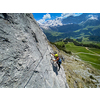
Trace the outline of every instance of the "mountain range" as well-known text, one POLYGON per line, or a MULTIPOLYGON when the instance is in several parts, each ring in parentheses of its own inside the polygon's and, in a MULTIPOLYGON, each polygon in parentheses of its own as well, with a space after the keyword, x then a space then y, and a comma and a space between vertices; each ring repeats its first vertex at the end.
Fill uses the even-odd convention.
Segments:
MULTIPOLYGON (((69 38, 73 37, 71 38, 80 38, 88 36, 91 36, 95 38, 96 35, 96 37, 98 36, 99 38, 100 34, 100 13, 84 13, 79 16, 72 16, 72 15, 68 17, 63 19, 59 18, 57 18, 54 20, 49 20, 42 24, 39 24, 43 31, 46 35, 49 40, 49 41, 54 42, 60 39, 63 39, 67 37, 69 38)), ((95 40, 97 39, 92 39, 95 40)), ((100 39, 99 40, 100 42, 100 39)))

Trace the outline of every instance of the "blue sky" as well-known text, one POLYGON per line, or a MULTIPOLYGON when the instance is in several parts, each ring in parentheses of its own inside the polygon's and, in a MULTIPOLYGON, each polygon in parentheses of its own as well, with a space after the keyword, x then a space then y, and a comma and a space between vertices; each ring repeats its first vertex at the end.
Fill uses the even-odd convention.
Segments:
POLYGON ((82 14, 83 13, 33 13, 34 18, 38 21, 38 22, 43 23, 48 20, 53 20, 59 17, 60 18, 65 18, 71 15, 76 16, 78 16, 82 14))
MULTIPOLYGON (((34 18, 37 20, 39 20, 43 18, 43 16, 47 14, 47 13, 33 13, 34 18)), ((48 13, 49 14, 51 15, 51 20, 55 19, 56 17, 60 17, 61 15, 61 13, 48 13)))

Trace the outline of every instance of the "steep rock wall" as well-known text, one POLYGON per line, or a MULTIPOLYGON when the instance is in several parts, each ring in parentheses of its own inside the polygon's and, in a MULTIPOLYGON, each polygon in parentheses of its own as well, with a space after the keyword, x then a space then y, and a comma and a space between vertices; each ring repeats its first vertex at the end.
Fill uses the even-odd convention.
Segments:
POLYGON ((63 66, 61 66, 61 69, 58 73, 56 63, 54 63, 50 60, 52 57, 52 55, 50 55, 50 52, 53 52, 52 48, 48 45, 48 41, 45 35, 42 31, 37 23, 33 17, 33 15, 31 14, 19 14, 15 13, 17 14, 0 14, 0 88, 63 88, 68 87, 66 80, 65 72, 64 71, 63 66))

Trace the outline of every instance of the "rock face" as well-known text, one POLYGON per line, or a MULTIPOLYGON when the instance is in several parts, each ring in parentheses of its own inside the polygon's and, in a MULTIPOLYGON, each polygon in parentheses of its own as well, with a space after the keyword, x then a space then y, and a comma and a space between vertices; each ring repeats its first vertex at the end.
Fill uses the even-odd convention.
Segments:
POLYGON ((15 13, 17 14, 0 14, 0 88, 63 88, 68 87, 66 80, 65 72, 64 71, 63 66, 61 66, 61 69, 58 73, 57 69, 57 65, 50 60, 52 57, 52 55, 50 55, 50 52, 53 52, 52 48, 49 46, 48 41, 45 35, 42 31, 37 23, 33 17, 33 15, 31 14, 19 14, 15 13))

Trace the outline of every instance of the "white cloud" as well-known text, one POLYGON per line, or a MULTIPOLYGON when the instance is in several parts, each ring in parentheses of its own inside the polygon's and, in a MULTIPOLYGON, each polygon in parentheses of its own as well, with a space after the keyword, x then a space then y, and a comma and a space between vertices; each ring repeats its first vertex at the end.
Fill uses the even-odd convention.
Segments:
POLYGON ((46 28, 50 26, 55 26, 62 25, 61 18, 57 18, 54 20, 49 20, 42 24, 41 24, 43 28, 46 28))
POLYGON ((48 14, 44 15, 42 19, 38 20, 39 25, 40 24, 44 23, 46 19, 50 19, 51 17, 51 15, 47 13, 48 14))
POLYGON ((89 19, 92 20, 98 20, 98 16, 89 15, 89 19))
POLYGON ((41 20, 38 20, 39 25, 40 24, 46 21, 43 19, 39 19, 41 20))
POLYGON ((61 18, 63 18, 73 15, 75 15, 75 13, 62 13, 61 16, 61 18))
POLYGON ((63 18, 61 19, 71 16, 78 16, 82 14, 83 13, 62 13, 60 18, 63 18))
POLYGON ((43 16, 43 19, 50 19, 51 18, 50 14, 47 14, 43 16))

